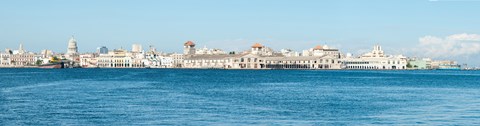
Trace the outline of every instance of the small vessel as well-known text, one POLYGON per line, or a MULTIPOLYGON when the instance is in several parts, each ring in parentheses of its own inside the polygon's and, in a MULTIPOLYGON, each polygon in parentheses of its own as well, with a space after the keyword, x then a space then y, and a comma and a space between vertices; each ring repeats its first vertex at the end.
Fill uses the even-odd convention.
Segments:
POLYGON ((62 62, 60 63, 51 63, 39 65, 38 68, 55 69, 65 68, 64 67, 64 63, 62 62))
POLYGON ((461 65, 440 65, 438 69, 439 70, 461 70, 461 65))

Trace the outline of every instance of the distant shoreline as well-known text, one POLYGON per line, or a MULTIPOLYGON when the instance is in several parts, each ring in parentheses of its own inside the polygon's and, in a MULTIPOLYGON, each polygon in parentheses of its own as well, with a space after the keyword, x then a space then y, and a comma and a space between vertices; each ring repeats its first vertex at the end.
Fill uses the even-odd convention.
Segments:
POLYGON ((431 71, 435 70, 444 71, 479 71, 480 69, 236 69, 212 68, 41 68, 37 66, 24 66, 22 67, 0 67, 0 69, 170 69, 189 70, 303 70, 322 71, 329 71, 336 70, 340 71, 344 70, 361 71, 431 71))

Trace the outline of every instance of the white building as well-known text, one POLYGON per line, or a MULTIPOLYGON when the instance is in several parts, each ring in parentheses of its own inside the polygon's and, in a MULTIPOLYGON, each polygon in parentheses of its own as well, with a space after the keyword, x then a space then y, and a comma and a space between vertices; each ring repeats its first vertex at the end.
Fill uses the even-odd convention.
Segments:
POLYGON ((11 54, 7 52, 5 53, 0 53, 0 67, 5 67, 10 66, 11 62, 10 56, 11 54))
POLYGON ((23 45, 24 44, 20 44, 19 48, 20 49, 16 50, 5 49, 5 53, 1 53, 0 56, 0 67, 18 67, 35 66, 38 58, 35 53, 25 51, 23 45))
POLYGON ((303 56, 319 56, 328 55, 334 57, 341 58, 341 54, 338 49, 329 48, 327 45, 321 46, 322 45, 318 45, 313 48, 311 48, 307 50, 303 50, 302 55, 303 56))
POLYGON ((150 52, 146 55, 146 59, 144 61, 145 66, 151 68, 173 68, 174 61, 172 57, 168 56, 164 56, 159 53, 150 52))
POLYGON ((183 54, 173 53, 174 54, 170 54, 169 57, 171 57, 173 61, 172 66, 172 68, 182 68, 184 60, 184 56, 183 54))
POLYGON ((295 57, 300 56, 300 53, 294 51, 290 49, 283 49, 279 52, 283 53, 281 54, 287 57, 295 57))
POLYGON ((83 54, 79 56, 80 58, 80 66, 83 68, 94 68, 98 67, 98 60, 96 55, 94 54, 83 54))
POLYGON ((130 52, 135 53, 139 53, 143 52, 142 45, 138 44, 132 44, 132 51, 130 52))
POLYGON ((341 60, 343 64, 346 69, 406 69, 407 62, 407 58, 401 55, 395 56, 386 56, 384 52, 381 47, 382 46, 376 45, 375 45, 372 51, 361 56, 357 58, 353 57, 348 57, 341 60))
POLYGON ((231 69, 341 69, 341 63, 338 58, 327 55, 317 56, 286 57, 282 54, 274 53, 273 50, 258 43, 255 43, 251 48, 251 50, 246 52, 242 54, 214 55, 196 55, 185 58, 183 65, 184 68, 208 68, 231 69))
POLYGON ((251 46, 251 48, 250 52, 245 52, 248 53, 249 53, 257 55, 266 56, 270 56, 274 54, 272 53, 274 53, 272 49, 264 46, 259 43, 255 43, 255 44, 251 46))
POLYGON ((198 55, 215 55, 226 54, 223 50, 219 49, 209 49, 205 46, 204 48, 198 49, 196 50, 195 54, 198 55))

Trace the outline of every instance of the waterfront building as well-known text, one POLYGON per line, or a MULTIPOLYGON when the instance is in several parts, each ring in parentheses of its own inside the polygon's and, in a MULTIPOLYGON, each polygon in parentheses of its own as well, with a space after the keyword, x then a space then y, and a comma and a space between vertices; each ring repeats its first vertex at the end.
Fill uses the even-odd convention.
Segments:
POLYGON ((220 69, 227 68, 232 68, 230 60, 232 60, 230 58, 235 55, 219 54, 221 55, 195 55, 184 59, 182 67, 185 68, 216 68, 220 69))
POLYGON ((159 68, 172 68, 173 66, 173 58, 171 57, 165 56, 161 56, 157 59, 161 59, 160 60, 159 68))
POLYGON ((110 50, 108 54, 100 54, 97 58, 97 66, 101 68, 143 68, 147 65, 145 65, 146 60, 144 55, 136 53, 136 54, 126 51, 128 50, 122 49, 116 49, 112 51, 111 52, 110 50))
POLYGON ((83 68, 94 68, 98 67, 98 62, 96 57, 98 56, 95 54, 89 53, 91 54, 83 54, 79 56, 80 58, 80 66, 83 68))
POLYGON ((269 57, 265 58, 266 64, 265 62, 265 66, 266 68, 277 69, 341 69, 341 64, 338 60, 337 58, 326 55, 322 56, 312 56, 292 57, 269 57))
MULTIPOLYGON (((266 48, 263 46, 257 46, 261 44, 257 43, 252 46, 252 50, 250 53, 242 54, 231 57, 230 61, 232 62, 230 67, 228 68, 237 69, 265 69, 265 57, 268 57, 273 55, 273 53, 263 51, 261 50, 266 48), (266 55, 262 55, 262 53, 264 54, 268 54, 266 55)), ((280 54, 281 55, 276 54, 278 55, 274 57, 280 56, 284 56, 280 54)))
POLYGON ((338 58, 327 55, 317 56, 291 57, 286 57, 280 53, 274 53, 273 50, 258 43, 256 43, 250 47, 252 49, 241 54, 234 54, 212 55, 196 55, 186 58, 183 66, 186 68, 208 68, 231 69, 341 69, 341 64, 338 59, 338 58))
MULTIPOLYGON (((155 68, 172 68, 173 66, 173 58, 169 56, 163 54, 159 52, 155 52, 155 50, 151 45, 151 48, 149 52, 148 51, 144 60, 145 65, 146 67, 155 68)), ((139 59, 141 59, 140 57, 139 59)))
POLYGON ((344 68, 349 69, 406 69, 407 62, 406 57, 400 55, 398 56, 386 56, 380 45, 375 45, 372 51, 361 56, 357 58, 353 57, 342 58, 341 61, 343 65, 344 68))
POLYGON ((128 56, 128 54, 126 50, 122 49, 115 49, 107 54, 103 54, 99 55, 97 62, 98 67, 105 68, 125 68, 130 67, 130 66, 132 62, 132 58, 128 56))
POLYGON ((0 53, 0 67, 5 67, 9 66, 11 62, 10 57, 11 54, 7 53, 0 53))
POLYGON ((35 53, 29 52, 28 52, 24 49, 23 44, 20 44, 18 50, 15 50, 5 49, 5 53, 2 53, 0 56, 1 67, 21 67, 34 66, 36 62, 37 58, 35 53))
POLYGON ((445 60, 441 60, 439 61, 432 61, 431 64, 432 69, 444 69, 459 70, 461 69, 461 65, 460 65, 455 61, 445 60))
POLYGON ((173 61, 172 66, 172 68, 182 68, 183 66, 184 60, 184 56, 183 54, 173 53, 174 54, 169 54, 169 57, 171 57, 173 61))
POLYGON ((413 59, 409 59, 407 64, 407 68, 412 69, 432 69, 431 64, 432 60, 428 58, 419 59, 415 58, 411 58, 413 59))
POLYGON ((31 66, 35 65, 36 60, 35 55, 36 54, 30 53, 20 53, 16 54, 10 55, 10 59, 9 63, 10 62, 9 66, 19 67, 26 66, 31 66))

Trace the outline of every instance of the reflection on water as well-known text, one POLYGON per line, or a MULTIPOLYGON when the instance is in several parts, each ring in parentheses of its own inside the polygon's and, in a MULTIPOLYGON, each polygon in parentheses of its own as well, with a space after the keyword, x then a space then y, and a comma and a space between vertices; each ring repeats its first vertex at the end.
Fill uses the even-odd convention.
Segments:
POLYGON ((269 71, 247 70, 186 70, 164 69, 69 69, 55 70, 33 69, 0 69, 0 125, 100 125, 104 124, 113 125, 117 124, 138 125, 266 125, 419 125, 480 125, 480 94, 479 89, 480 72, 474 71, 313 71, 273 70, 269 71))

